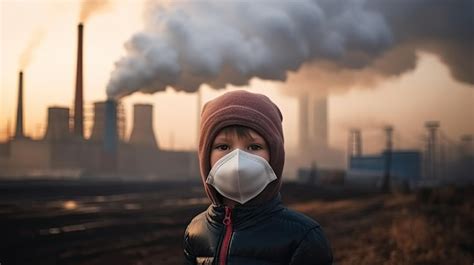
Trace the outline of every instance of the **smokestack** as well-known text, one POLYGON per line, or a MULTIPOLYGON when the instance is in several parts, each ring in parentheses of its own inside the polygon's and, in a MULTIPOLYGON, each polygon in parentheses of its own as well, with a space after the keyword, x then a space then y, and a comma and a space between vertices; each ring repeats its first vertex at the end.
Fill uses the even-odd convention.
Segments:
POLYGON ((316 148, 327 147, 328 145, 328 123, 327 102, 327 98, 325 97, 320 99, 315 100, 314 105, 314 113, 313 123, 314 134, 311 136, 316 144, 316 148))
POLYGON ((436 171, 437 161, 437 150, 436 152, 437 145, 437 141, 436 137, 437 135, 437 131, 440 126, 440 125, 439 121, 426 121, 425 126, 428 131, 428 135, 427 150, 426 149, 427 157, 427 176, 431 177, 432 178, 436 178, 437 170, 436 171))
POLYGON ((152 123, 153 125, 153 106, 148 104, 134 104, 134 116, 132 132, 129 141, 130 144, 150 147, 157 148, 157 144, 154 133, 152 123))
POLYGON ((83 25, 81 22, 78 26, 78 50, 77 57, 76 80, 75 98, 74 105, 74 125, 73 129, 74 135, 78 136, 83 138, 83 60, 83 25))
POLYGON ((48 110, 47 130, 44 139, 50 141, 61 141, 66 140, 70 137, 69 124, 69 108, 59 107, 49 107, 48 110))
POLYGON ((21 71, 20 70, 19 77, 18 99, 16 126, 15 133, 15 138, 22 138, 24 137, 23 118, 23 72, 21 71))
POLYGON ((384 129, 386 136, 386 141, 385 160, 385 169, 383 181, 382 186, 382 191, 386 192, 390 192, 390 188, 391 176, 390 177, 392 160, 393 138, 393 127, 389 125, 384 127, 384 129))
POLYGON ((358 129, 351 129, 350 132, 348 148, 348 154, 349 158, 352 157, 358 157, 362 156, 362 142, 361 131, 358 129))
POLYGON ((308 146, 308 128, 309 130, 308 122, 308 94, 304 94, 300 96, 299 103, 299 145, 301 149, 302 150, 306 150, 308 146))

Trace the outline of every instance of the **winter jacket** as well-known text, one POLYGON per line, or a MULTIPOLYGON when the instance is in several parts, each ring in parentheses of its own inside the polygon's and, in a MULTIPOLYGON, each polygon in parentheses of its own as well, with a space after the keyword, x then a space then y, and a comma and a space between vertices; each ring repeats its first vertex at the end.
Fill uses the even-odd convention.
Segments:
POLYGON ((279 264, 302 265, 331 265, 333 260, 330 246, 319 224, 307 216, 284 207, 281 202, 280 194, 273 199, 259 206, 250 206, 240 205, 232 209, 225 206, 212 204, 206 211, 195 217, 187 227, 184 238, 184 246, 185 264, 242 265, 275 265, 279 264))

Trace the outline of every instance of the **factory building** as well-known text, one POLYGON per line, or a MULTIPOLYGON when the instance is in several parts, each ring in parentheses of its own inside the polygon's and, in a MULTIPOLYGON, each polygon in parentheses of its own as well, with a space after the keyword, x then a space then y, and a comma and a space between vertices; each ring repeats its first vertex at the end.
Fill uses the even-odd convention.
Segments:
POLYGON ((390 153, 390 154, 386 151, 380 154, 374 155, 369 155, 351 156, 349 159, 349 167, 346 173, 345 180, 345 185, 355 188, 374 190, 380 190, 383 184, 383 179, 388 168, 389 172, 388 172, 392 186, 412 186, 421 179, 422 173, 422 156, 421 152, 413 150, 397 150, 390 153))
POLYGON ((82 43, 84 26, 79 23, 78 31, 77 64, 75 94, 73 113, 66 107, 53 106, 48 108, 47 128, 42 140, 35 140, 28 138, 24 133, 23 100, 24 76, 22 71, 19 75, 18 100, 15 134, 5 143, 0 143, 0 177, 27 178, 104 178, 170 180, 183 180, 198 179, 199 172, 196 152, 162 150, 156 140, 153 128, 153 106, 146 104, 138 104, 134 106, 133 121, 133 126, 130 138, 126 140, 124 134, 123 108, 119 101, 109 100, 101 102, 95 102, 93 106, 93 122, 91 136, 87 139, 84 134, 83 69, 82 63, 83 49, 82 43))
POLYGON ((474 181, 473 169, 474 155, 472 147, 472 137, 468 135, 463 136, 460 142, 449 141, 450 145, 438 139, 439 122, 428 121, 425 125, 427 129, 426 150, 406 150, 394 149, 392 139, 393 127, 387 125, 384 129, 386 136, 386 146, 381 154, 369 155, 363 155, 361 131, 353 128, 350 132, 348 148, 348 168, 344 180, 345 185, 349 187, 369 191, 378 191, 401 190, 406 191, 419 188, 447 185, 472 185, 474 181))
POLYGON ((107 102, 95 102, 94 107, 94 121, 89 139, 78 138, 69 126, 69 109, 64 107, 48 107, 47 129, 42 140, 34 140, 27 137, 17 138, 15 137, 0 146, 0 177, 77 178, 104 178, 170 180, 185 180, 196 179, 199 173, 197 169, 197 152, 163 150, 159 148, 153 129, 152 105, 138 104, 134 106, 134 121, 131 135, 128 141, 118 135, 116 115, 116 104, 107 102))

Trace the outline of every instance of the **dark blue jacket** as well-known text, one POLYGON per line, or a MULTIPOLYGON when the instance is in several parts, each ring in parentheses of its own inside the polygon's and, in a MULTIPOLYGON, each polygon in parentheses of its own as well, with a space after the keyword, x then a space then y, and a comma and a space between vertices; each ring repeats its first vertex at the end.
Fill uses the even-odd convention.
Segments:
POLYGON ((331 265, 333 259, 331 249, 322 229, 318 223, 305 215, 291 210, 282 205, 280 195, 263 205, 250 207, 243 205, 237 206, 233 209, 227 209, 227 219, 225 206, 212 205, 204 212, 195 217, 187 227, 184 238, 184 251, 186 264, 268 265, 286 264, 295 265, 331 265))

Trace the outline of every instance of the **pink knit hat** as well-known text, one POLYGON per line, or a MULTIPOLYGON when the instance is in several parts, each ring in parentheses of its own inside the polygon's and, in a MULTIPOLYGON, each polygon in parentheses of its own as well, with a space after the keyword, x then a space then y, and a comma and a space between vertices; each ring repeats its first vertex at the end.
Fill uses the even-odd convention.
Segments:
POLYGON ((282 115, 279 109, 267 96, 241 90, 229 92, 206 103, 202 110, 201 117, 200 138, 198 151, 201 175, 208 197, 217 205, 220 201, 220 196, 214 188, 206 183, 207 178, 211 168, 210 161, 210 154, 213 141, 216 136, 224 127, 236 125, 248 127, 260 134, 266 141, 269 147, 270 155, 270 159, 269 163, 276 175, 278 179, 268 185, 264 191, 258 196, 247 204, 254 204, 272 199, 279 192, 281 184, 281 177, 284 165, 285 156, 284 145, 284 140, 282 126, 282 115))

